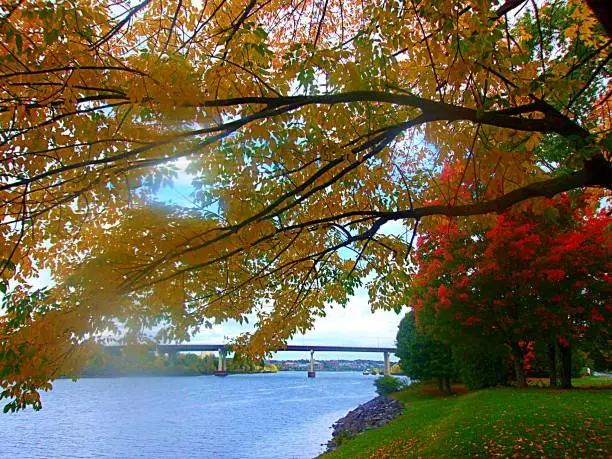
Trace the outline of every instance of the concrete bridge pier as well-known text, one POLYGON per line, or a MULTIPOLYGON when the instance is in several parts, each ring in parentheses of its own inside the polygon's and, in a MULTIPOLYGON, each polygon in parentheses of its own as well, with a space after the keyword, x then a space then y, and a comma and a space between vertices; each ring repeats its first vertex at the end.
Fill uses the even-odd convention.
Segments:
POLYGON ((390 368, 390 364, 389 353, 390 352, 386 351, 384 353, 384 375, 385 375, 389 376, 391 373, 390 368))
POLYGON ((314 367, 314 350, 311 350, 310 353, 311 353, 310 360, 310 364, 308 374, 308 378, 314 378, 316 375, 314 367))
POLYGON ((215 372, 215 376, 226 376, 228 375, 226 358, 226 352, 224 348, 221 348, 217 351, 219 352, 218 367, 217 371, 215 372))

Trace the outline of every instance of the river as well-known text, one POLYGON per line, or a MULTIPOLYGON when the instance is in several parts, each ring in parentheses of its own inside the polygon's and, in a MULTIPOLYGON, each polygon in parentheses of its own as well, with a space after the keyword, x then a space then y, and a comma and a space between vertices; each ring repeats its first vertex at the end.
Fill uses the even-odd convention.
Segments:
POLYGON ((223 378, 211 376, 179 377, 84 379, 74 382, 67 380, 56 381, 53 390, 43 394, 43 409, 38 412, 28 411, 11 414, 0 414, 0 458, 9 458, 284 458, 313 458, 326 448, 321 445, 331 438, 331 424, 350 410, 374 397, 373 377, 354 372, 319 372, 314 379, 306 378, 306 372, 281 372, 274 374, 233 375, 223 378))

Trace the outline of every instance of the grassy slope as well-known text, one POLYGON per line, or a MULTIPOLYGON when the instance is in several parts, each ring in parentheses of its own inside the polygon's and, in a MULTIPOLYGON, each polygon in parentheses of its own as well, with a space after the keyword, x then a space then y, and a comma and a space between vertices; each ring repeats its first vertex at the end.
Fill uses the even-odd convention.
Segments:
MULTIPOLYGON (((578 389, 567 391, 540 389, 526 389, 500 388, 478 391, 456 396, 442 397, 433 389, 420 384, 394 395, 406 405, 404 414, 384 427, 366 432, 354 439, 346 442, 337 450, 324 458, 393 457, 567 457, 608 457, 607 453, 612 450, 612 389, 578 389)), ((583 381, 588 385, 602 381, 583 381)))

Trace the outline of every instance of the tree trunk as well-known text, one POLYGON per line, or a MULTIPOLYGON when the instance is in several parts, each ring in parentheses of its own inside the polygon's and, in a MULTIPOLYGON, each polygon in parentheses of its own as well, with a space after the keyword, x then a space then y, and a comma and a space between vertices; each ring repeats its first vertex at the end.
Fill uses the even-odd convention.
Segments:
POLYGON ((438 380, 439 389, 440 391, 444 391, 444 386, 443 377, 439 377, 438 380))
POLYGON ((558 383, 557 376, 557 360, 556 343, 552 343, 548 345, 549 374, 550 379, 549 386, 552 388, 557 387, 558 383))
POLYGON ((444 391, 450 394, 452 393, 452 391, 450 383, 450 377, 444 377, 444 391))
POLYGON ((525 373, 523 367, 523 354, 517 342, 511 342, 511 349, 515 374, 518 387, 522 388, 527 387, 527 383, 525 373))
POLYGON ((561 359, 561 387, 567 389, 571 388, 572 386, 571 380, 572 372, 571 346, 569 344, 566 346, 559 346, 559 348, 561 359))
POLYGON ((587 3, 597 18, 608 34, 609 37, 612 37, 612 16, 610 13, 609 3, 605 0, 587 0, 587 3), (608 5, 606 8, 606 3, 608 5))

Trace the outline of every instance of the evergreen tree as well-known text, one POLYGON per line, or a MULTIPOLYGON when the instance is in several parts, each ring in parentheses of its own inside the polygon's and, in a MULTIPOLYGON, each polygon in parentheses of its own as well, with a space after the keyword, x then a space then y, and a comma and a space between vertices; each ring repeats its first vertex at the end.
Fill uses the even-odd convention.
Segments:
POLYGON ((400 364, 406 375, 414 379, 437 379, 440 390, 451 392, 450 380, 454 375, 454 367, 451 348, 447 345, 431 338, 422 333, 417 327, 414 312, 410 311, 401 321, 396 339, 397 343, 397 356, 401 359, 400 364))

